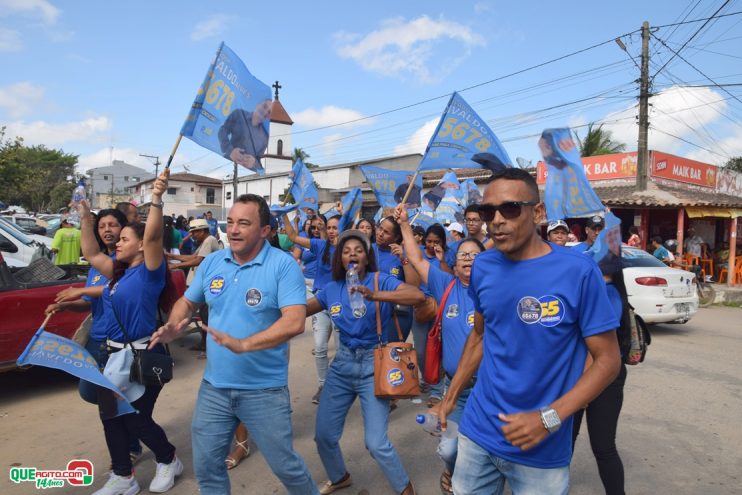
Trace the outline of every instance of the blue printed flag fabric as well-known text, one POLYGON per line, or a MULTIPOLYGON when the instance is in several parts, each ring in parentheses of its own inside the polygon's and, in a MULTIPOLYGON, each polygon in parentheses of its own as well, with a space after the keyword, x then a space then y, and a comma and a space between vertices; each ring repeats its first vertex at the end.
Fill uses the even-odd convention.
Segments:
POLYGON ((271 205, 270 210, 274 217, 279 217, 290 212, 297 210, 298 206, 295 204, 288 204, 286 205, 271 205))
POLYGON ((465 180, 461 185, 463 190, 464 206, 467 207, 473 204, 480 204, 482 201, 482 195, 477 186, 474 180, 470 178, 465 180))
POLYGON ((442 178, 439 183, 440 188, 444 191, 443 197, 435 210, 435 217, 438 222, 442 224, 447 224, 455 222, 463 222, 463 209, 460 202, 461 192, 461 186, 454 172, 448 172, 442 178))
POLYGON ((265 172, 260 160, 265 153, 268 144, 270 115, 272 104, 270 87, 253 76, 242 61, 229 47, 222 42, 193 103, 191 109, 181 130, 181 134, 189 138, 198 144, 223 156, 227 159, 261 175, 265 172))
MULTIPOLYGON (((395 207, 401 202, 405 195, 415 174, 406 171, 390 170, 382 168, 364 165, 360 167, 366 181, 372 189, 380 205, 387 208, 395 207)), ((418 174, 414 184, 406 201, 407 209, 420 207, 422 186, 422 175, 418 174)))
POLYGON ((341 200, 343 215, 339 223, 338 228, 340 232, 349 228, 354 224, 356 215, 359 213, 362 206, 362 193, 360 188, 354 188, 345 195, 341 200))
POLYGON ((602 273, 607 274, 612 274, 617 273, 622 269, 621 256, 621 220, 608 211, 605 216, 605 227, 600 233, 591 247, 584 253, 589 255, 597 262, 602 273))
POLYGON ((411 225, 419 226, 426 230, 431 226, 437 222, 433 216, 427 213, 421 211, 416 215, 411 218, 411 225))
POLYGON ((546 181, 544 199, 548 220, 553 220, 576 217, 583 217, 606 210, 604 206, 590 185, 584 170, 579 152, 572 138, 571 131, 566 128, 558 129, 545 129, 538 143, 548 168, 548 175, 546 181))
POLYGON ((25 349, 16 361, 17 366, 31 365, 37 365, 61 370, 79 378, 108 389, 115 393, 117 412, 107 417, 110 417, 136 412, 126 398, 124 393, 105 376, 101 372, 96 361, 85 348, 71 340, 55 334, 46 332, 42 326, 36 332, 25 349))
POLYGON ((318 193, 312 174, 300 158, 295 163, 290 176, 292 183, 290 191, 295 203, 299 208, 309 208, 316 211, 318 207, 318 193))
POLYGON ((425 170, 451 168, 480 168, 489 169, 496 172, 508 167, 512 166, 512 162, 498 138, 487 125, 458 93, 454 92, 427 147, 418 169, 425 170))

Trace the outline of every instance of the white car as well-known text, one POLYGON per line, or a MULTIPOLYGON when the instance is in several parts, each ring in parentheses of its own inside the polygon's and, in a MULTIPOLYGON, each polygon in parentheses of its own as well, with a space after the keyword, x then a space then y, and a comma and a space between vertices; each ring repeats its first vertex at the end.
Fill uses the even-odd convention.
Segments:
POLYGON ((227 221, 218 221, 217 238, 219 244, 222 249, 229 247, 229 239, 227 233, 227 221))
MULTIPOLYGON (((0 218, 0 251, 2 251, 3 257, 10 266, 28 266, 32 260, 39 256, 45 256, 48 252, 48 246, 44 243, 39 243, 18 229, 12 224, 0 218)), ((47 238, 49 242, 49 247, 52 240, 47 238)))
POLYGON ((699 305, 695 275, 691 272, 669 267, 650 254, 645 251, 624 245, 622 251, 624 279, 629 302, 635 309, 635 313, 641 317, 647 324, 672 322, 684 323, 691 319, 697 312, 699 305))

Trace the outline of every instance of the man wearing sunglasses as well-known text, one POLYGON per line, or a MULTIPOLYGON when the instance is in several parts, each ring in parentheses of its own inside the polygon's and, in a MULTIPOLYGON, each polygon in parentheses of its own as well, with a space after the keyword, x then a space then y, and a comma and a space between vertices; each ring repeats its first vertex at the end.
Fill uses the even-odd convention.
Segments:
POLYGON ((460 363, 444 401, 436 408, 443 427, 459 396, 476 372, 477 379, 459 427, 459 450, 452 486, 456 494, 502 493, 506 479, 514 494, 525 493, 567 494, 569 487, 569 465, 571 458, 571 416, 600 393, 617 375, 620 363, 615 328, 620 324, 613 313, 605 310, 609 305, 604 283, 595 261, 577 251, 549 244, 540 237, 537 228, 545 219, 545 206, 540 202, 538 188, 532 176, 522 169, 509 168, 494 175, 486 190, 479 212, 496 247, 477 256, 473 264, 469 291, 475 307, 474 328, 467 339, 460 363), (594 362, 582 373, 588 350, 594 362))

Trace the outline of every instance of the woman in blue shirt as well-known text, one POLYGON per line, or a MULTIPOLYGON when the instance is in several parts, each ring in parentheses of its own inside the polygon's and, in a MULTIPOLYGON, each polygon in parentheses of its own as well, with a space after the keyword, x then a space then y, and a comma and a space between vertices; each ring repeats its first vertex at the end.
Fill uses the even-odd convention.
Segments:
MULTIPOLYGON (((348 230, 341 235, 333 258, 332 280, 307 303, 307 315, 327 309, 340 333, 340 345, 328 373, 317 414, 315 439, 319 454, 329 478, 321 487, 320 494, 327 494, 352 484, 339 444, 348 412, 356 398, 360 397, 365 436, 365 444, 371 455, 377 462, 395 492, 409 495, 414 493, 414 489, 396 451, 387 435, 391 401, 375 397, 373 372, 374 364, 373 349, 379 342, 376 326, 376 301, 380 302, 381 320, 391 319, 393 304, 412 305, 423 301, 423 294, 416 288, 400 281, 391 275, 379 273, 377 292, 375 288, 376 261, 367 236, 358 230, 348 230), (356 288, 365 298, 363 311, 353 311, 350 305, 349 292, 346 283, 346 269, 352 263, 356 265, 361 285, 356 288)), ((382 334, 381 339, 385 341, 399 338, 382 334)))
MULTIPOLYGON (((146 225, 140 223, 128 225, 121 230, 120 239, 116 245, 115 260, 101 252, 93 234, 92 219, 86 200, 80 206, 82 251, 91 266, 111 281, 104 289, 101 300, 106 322, 107 352, 111 353, 123 349, 126 342, 131 342, 136 349, 146 349, 150 336, 155 330, 158 301, 165 284, 166 268, 163 249, 163 235, 162 194, 166 191, 169 171, 165 170, 155 182, 152 194, 152 201, 146 225)), ((153 420, 152 413, 162 386, 146 386, 143 394, 131 404, 139 412, 103 419, 106 441, 112 461, 112 472, 106 485, 93 495, 117 493, 137 493, 140 485, 133 476, 128 441, 134 434, 153 451, 157 464, 155 476, 149 486, 149 491, 159 493, 169 490, 174 484, 174 478, 182 473, 183 467, 165 433, 153 420)), ((108 355, 102 354, 101 364, 108 360, 108 355)), ((158 350, 165 352, 161 345, 158 350)))

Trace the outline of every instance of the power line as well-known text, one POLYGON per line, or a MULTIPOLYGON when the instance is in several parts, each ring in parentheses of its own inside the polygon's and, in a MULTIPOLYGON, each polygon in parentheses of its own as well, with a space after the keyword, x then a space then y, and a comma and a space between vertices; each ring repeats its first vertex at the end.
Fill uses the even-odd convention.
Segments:
MULTIPOLYGON (((652 26, 653 29, 659 29, 676 26, 711 20, 712 19, 720 19, 726 17, 734 16, 742 14, 742 11, 736 11, 738 12, 727 13, 729 14, 716 15, 709 17, 705 18, 693 19, 693 20, 674 23, 656 26, 652 26)), ((725 4, 729 2, 727 1, 725 4)))
POLYGON ((662 134, 672 137, 695 147, 702 149, 716 155, 728 159, 732 157, 727 156, 702 146, 670 133, 661 130, 655 127, 650 125, 651 129, 662 134))

